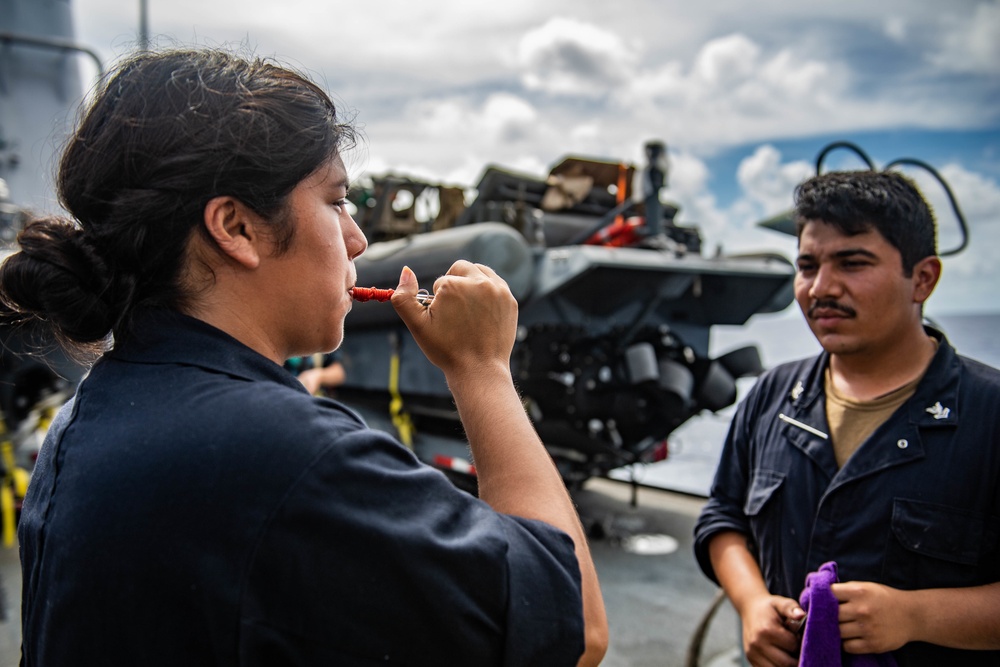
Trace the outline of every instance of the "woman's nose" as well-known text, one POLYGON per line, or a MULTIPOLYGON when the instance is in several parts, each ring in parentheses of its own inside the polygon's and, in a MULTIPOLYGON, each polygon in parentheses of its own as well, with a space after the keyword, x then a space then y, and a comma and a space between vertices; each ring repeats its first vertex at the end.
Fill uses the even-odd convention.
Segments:
POLYGON ((368 241, 364 234, 352 216, 350 216, 350 222, 346 241, 346 245, 349 255, 352 260, 361 255, 368 248, 368 241))

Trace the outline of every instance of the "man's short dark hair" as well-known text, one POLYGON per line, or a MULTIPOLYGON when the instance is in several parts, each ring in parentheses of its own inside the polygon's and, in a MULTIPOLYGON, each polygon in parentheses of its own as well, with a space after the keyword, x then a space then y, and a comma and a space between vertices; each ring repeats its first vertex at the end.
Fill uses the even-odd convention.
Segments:
POLYGON ((799 185, 795 192, 795 216, 797 232, 799 236, 806 221, 817 220, 829 224, 845 235, 856 235, 875 229, 901 254, 904 273, 909 276, 917 262, 929 256, 936 255, 936 226, 932 211, 912 181, 898 172, 854 171, 850 172, 832 172, 816 176, 799 185))

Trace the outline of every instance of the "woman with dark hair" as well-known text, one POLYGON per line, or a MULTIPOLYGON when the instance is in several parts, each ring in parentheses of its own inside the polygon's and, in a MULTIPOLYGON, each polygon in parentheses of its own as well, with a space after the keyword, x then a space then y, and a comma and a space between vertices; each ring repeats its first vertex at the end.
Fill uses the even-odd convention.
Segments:
POLYGON ((417 278, 404 268, 392 304, 430 360, 442 369, 454 394, 477 463, 481 500, 465 495, 386 434, 368 429, 354 413, 332 400, 313 396, 280 365, 289 357, 330 351, 340 345, 356 276, 353 262, 368 244, 345 207, 348 183, 341 155, 355 139, 326 94, 304 77, 273 64, 209 50, 139 54, 109 75, 64 153, 59 173, 59 196, 71 219, 36 219, 23 230, 19 251, 0 267, 0 296, 7 318, 44 323, 69 348, 97 359, 51 428, 37 464, 19 526, 23 575, 23 664, 260 665, 286 664, 527 665, 597 664, 607 645, 606 621, 588 546, 566 490, 520 405, 508 368, 518 309, 504 281, 487 267, 459 261, 433 285, 436 297, 429 309, 416 301, 417 278))

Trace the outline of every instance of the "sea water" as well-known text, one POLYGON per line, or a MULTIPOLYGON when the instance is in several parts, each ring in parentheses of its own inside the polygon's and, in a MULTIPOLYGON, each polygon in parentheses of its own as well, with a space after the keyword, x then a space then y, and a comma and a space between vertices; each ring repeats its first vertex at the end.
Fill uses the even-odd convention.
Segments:
MULTIPOLYGON (((701 496, 707 496, 721 453, 722 445, 735 410, 735 405, 715 413, 706 412, 691 419, 675 431, 668 439, 669 455, 667 460, 653 464, 632 466, 612 471, 611 477, 624 480, 636 479, 640 484, 701 496)), ((799 311, 793 307, 778 314, 754 317, 744 326, 713 327, 711 339, 711 353, 713 357, 749 344, 757 345, 764 365, 769 368, 778 364, 818 354, 820 348, 799 311)), ((929 319, 944 332, 950 343, 963 355, 1000 369, 1000 314, 948 315, 935 316, 930 312, 929 319)), ((738 403, 756 380, 751 378, 738 381, 738 403)))

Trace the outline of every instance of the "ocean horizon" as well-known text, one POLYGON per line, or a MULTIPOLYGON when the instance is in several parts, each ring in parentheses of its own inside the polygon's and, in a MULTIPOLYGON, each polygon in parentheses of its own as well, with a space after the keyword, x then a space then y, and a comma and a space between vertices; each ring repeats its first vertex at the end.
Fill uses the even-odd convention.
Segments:
MULTIPOLYGON (((755 378, 739 379, 737 403, 716 413, 704 412, 690 419, 668 437, 669 456, 666 460, 652 464, 640 464, 614 470, 608 476, 620 480, 635 480, 640 484, 698 496, 707 497, 721 453, 723 443, 736 407, 755 382, 755 378)), ((798 310, 794 305, 780 313, 754 316, 745 326, 713 326, 709 350, 713 357, 746 345, 757 344, 765 368, 818 354, 821 348, 798 310)), ((935 315, 929 309, 927 319, 941 329, 959 354, 1000 369, 1000 313, 950 314, 935 315)))

